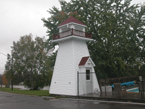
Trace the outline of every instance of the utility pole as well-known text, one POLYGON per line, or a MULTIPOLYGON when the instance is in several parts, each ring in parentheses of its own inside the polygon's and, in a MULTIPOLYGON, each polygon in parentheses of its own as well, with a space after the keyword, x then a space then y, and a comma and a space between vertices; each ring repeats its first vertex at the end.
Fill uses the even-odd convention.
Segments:
POLYGON ((11 66, 12 70, 11 74, 12 72, 11 83, 11 90, 13 90, 13 50, 12 52, 12 61, 11 66))
MULTIPOLYGON (((8 64, 8 70, 7 68, 8 72, 11 68, 11 63, 10 58, 11 60, 10 55, 9 53, 7 57, 9 61, 8 64)), ((8 84, 8 88, 10 85, 10 81, 8 84)))

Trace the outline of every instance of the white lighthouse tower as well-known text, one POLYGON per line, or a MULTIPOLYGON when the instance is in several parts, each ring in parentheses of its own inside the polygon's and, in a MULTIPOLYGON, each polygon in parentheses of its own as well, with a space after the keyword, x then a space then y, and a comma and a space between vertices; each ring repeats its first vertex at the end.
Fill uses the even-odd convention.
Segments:
POLYGON ((71 95, 75 96, 85 94, 99 92, 100 90, 96 76, 94 69, 94 67, 95 65, 90 57, 90 56, 86 42, 88 41, 92 41, 94 39, 91 39, 92 35, 91 33, 86 33, 85 30, 86 25, 81 22, 73 17, 69 17, 68 19, 63 22, 58 26, 59 30, 59 34, 54 35, 53 38, 52 42, 54 43, 58 43, 59 44, 59 48, 58 50, 54 68, 53 74, 50 87, 50 94, 67 95, 71 95))

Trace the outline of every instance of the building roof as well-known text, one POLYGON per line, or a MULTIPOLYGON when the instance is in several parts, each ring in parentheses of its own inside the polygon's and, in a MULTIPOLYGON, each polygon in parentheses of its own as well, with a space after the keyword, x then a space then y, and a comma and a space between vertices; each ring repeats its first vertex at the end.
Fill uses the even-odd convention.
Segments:
POLYGON ((85 24, 71 16, 72 17, 70 17, 66 20, 60 24, 59 25, 59 26, 64 25, 71 22, 77 23, 82 25, 86 25, 85 24))
POLYGON ((89 55, 88 57, 83 57, 80 62, 79 65, 80 66, 81 66, 85 65, 88 59, 89 59, 89 55))

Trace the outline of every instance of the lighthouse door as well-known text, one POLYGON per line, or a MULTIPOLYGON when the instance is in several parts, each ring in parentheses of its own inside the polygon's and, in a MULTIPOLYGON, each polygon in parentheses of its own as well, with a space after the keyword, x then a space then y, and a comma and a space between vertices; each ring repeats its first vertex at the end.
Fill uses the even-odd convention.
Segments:
POLYGON ((86 70, 86 94, 91 93, 92 93, 93 88, 92 87, 92 76, 90 70, 86 70))

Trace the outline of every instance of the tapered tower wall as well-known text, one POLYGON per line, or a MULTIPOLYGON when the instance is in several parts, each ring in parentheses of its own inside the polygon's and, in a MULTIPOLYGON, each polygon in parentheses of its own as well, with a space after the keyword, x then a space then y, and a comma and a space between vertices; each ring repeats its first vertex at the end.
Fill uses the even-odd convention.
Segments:
POLYGON ((73 65, 74 67, 73 50, 73 42, 70 38, 70 40, 60 42, 59 44, 59 48, 58 50, 55 64, 52 78, 50 89, 50 94, 54 94, 71 95, 75 95, 75 83, 74 76, 75 78, 74 69, 73 65))
POLYGON ((55 64, 54 69, 53 75, 50 88, 50 94, 54 94, 71 95, 77 95, 77 71, 79 71, 78 65, 82 57, 87 56, 89 56, 89 54, 86 42, 82 40, 78 40, 78 39, 73 38, 71 39, 70 39, 59 42, 59 47, 57 55, 55 64))

